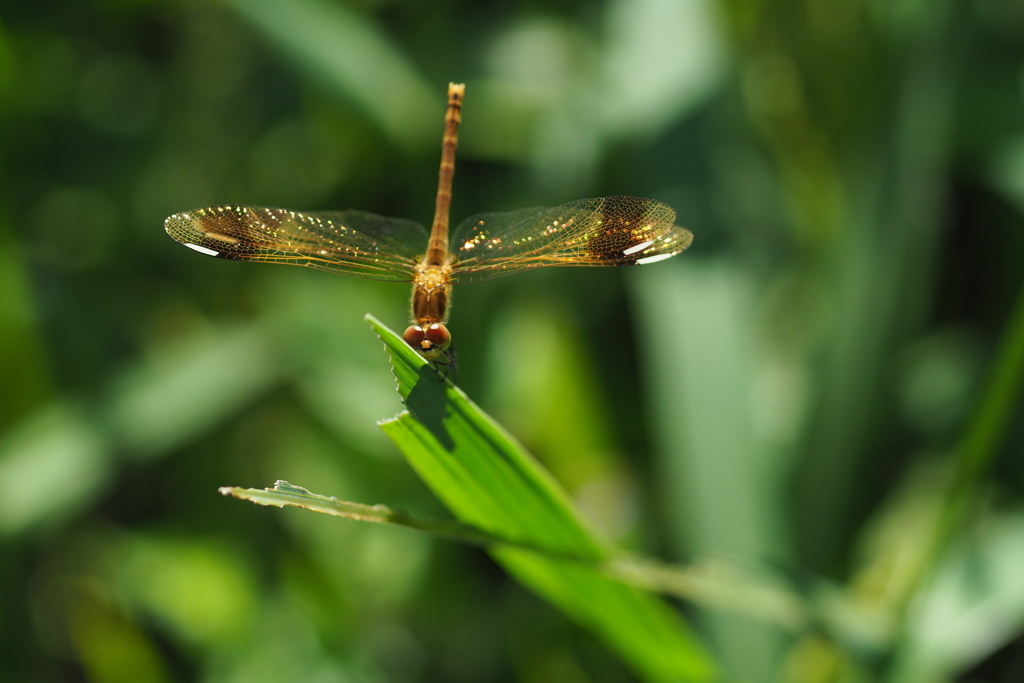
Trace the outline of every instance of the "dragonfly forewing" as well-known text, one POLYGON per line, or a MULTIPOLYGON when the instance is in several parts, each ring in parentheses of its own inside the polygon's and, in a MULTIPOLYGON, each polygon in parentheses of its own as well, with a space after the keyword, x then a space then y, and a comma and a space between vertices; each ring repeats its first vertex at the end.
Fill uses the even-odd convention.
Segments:
POLYGON ((375 280, 409 282, 413 280, 416 266, 426 247, 428 232, 415 221, 386 217, 360 211, 304 212, 265 207, 219 206, 175 214, 165 220, 165 229, 173 239, 201 253, 226 259, 291 264, 375 280))
POLYGON ((645 264, 668 258, 687 248, 693 239, 689 231, 674 224, 675 212, 669 206, 653 200, 633 197, 604 197, 578 200, 555 207, 536 207, 508 212, 472 216, 461 223, 452 234, 451 246, 455 255, 452 282, 472 282, 496 278, 544 266, 615 266, 645 264))

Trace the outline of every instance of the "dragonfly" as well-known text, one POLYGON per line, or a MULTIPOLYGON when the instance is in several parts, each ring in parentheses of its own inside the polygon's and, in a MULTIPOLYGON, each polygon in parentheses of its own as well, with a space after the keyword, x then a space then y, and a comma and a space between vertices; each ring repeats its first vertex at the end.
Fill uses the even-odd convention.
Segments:
POLYGON ((449 218, 457 143, 465 85, 453 83, 449 85, 434 219, 429 233, 415 221, 381 216, 357 210, 305 212, 269 207, 226 205, 181 212, 166 218, 165 231, 176 241, 201 254, 225 259, 288 264, 375 280, 412 283, 411 322, 402 339, 430 363, 453 366, 452 337, 447 327, 452 285, 489 280, 545 266, 627 266, 654 263, 674 256, 691 245, 693 234, 675 223, 675 210, 660 202, 645 198, 621 196, 580 199, 553 207, 536 207, 470 216, 449 232, 449 218))

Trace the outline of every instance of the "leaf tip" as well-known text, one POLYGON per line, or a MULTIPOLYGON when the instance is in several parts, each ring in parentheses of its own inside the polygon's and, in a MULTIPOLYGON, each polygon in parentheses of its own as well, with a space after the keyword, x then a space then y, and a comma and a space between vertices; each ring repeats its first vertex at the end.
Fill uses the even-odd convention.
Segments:
POLYGON ((267 489, 270 490, 286 493, 290 493, 304 495, 309 495, 310 491, 302 487, 290 484, 287 480, 276 480, 273 489, 267 489))

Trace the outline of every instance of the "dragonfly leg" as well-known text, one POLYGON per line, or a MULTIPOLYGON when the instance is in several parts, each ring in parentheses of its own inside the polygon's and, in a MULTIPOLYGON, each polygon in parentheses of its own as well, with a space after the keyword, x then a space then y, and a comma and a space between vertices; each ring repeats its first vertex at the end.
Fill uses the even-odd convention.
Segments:
POLYGON ((432 361, 435 371, 440 374, 440 382, 444 382, 448 377, 450 372, 452 377, 451 382, 457 384, 457 365, 454 347, 451 346, 443 352, 443 361, 439 358, 432 361), (442 372, 442 366, 444 369, 442 372))

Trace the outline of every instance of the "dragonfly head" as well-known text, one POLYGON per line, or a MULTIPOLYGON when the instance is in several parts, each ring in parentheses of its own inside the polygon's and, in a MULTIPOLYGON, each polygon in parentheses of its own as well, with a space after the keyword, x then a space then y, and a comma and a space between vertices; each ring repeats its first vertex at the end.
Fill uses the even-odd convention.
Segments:
POLYGON ((404 341, 417 351, 423 357, 429 361, 434 361, 446 351, 451 343, 451 335, 443 323, 434 323, 427 326, 413 325, 408 327, 403 336, 404 341))

